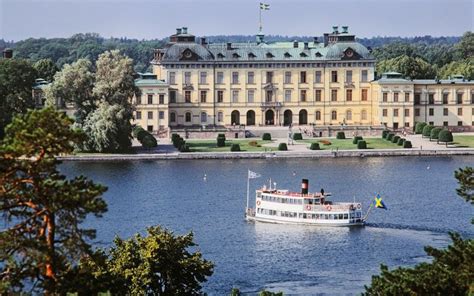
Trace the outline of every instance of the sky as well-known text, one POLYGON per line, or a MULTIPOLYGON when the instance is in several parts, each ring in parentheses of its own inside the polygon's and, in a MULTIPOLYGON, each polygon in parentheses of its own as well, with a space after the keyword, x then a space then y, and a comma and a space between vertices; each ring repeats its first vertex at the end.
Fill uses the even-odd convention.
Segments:
MULTIPOLYGON (((0 0, 0 39, 16 41, 32 37, 68 37, 78 33, 96 32, 105 37, 124 37, 142 39, 164 38, 174 33, 178 27, 187 26, 189 32, 197 36, 218 35, 253 35, 258 31, 259 3, 263 0, 88 0, 0 0)), ((262 11, 264 34, 296 36, 319 36, 330 31, 333 25, 349 25, 349 31, 359 37, 388 36, 460 36, 466 31, 473 31, 474 13, 474 0, 285 0, 265 0, 270 6, 270 11, 262 11)))

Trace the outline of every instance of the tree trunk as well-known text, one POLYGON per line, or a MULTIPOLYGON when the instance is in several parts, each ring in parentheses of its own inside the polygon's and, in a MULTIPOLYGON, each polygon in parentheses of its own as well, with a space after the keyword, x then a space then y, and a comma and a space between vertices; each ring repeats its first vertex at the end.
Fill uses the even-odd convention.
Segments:
POLYGON ((47 229, 46 236, 47 254, 45 264, 45 282, 47 282, 45 291, 45 295, 51 295, 55 292, 56 282, 55 259, 54 241, 55 235, 55 218, 54 214, 48 214, 45 216, 46 228, 47 229))

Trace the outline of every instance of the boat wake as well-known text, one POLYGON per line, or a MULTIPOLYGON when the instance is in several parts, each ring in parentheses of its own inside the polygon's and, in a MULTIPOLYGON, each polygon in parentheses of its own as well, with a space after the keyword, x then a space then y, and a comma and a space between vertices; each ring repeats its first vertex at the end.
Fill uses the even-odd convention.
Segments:
POLYGON ((367 223, 366 222, 365 227, 381 228, 392 229, 404 230, 425 231, 440 234, 449 234, 449 232, 456 232, 461 234, 461 236, 466 237, 470 237, 474 236, 474 233, 470 232, 462 231, 457 231, 452 229, 446 228, 432 227, 420 226, 410 225, 406 225, 387 223, 367 223))

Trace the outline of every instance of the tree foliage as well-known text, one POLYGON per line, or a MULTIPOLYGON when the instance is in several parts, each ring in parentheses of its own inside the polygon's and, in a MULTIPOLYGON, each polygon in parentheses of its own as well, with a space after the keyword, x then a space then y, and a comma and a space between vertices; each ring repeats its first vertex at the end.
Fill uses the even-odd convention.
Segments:
POLYGON ((45 80, 50 82, 54 80, 54 76, 59 70, 59 69, 55 63, 50 59, 41 59, 34 63, 34 67, 37 71, 38 78, 41 78, 45 80))
POLYGON ((29 61, 21 59, 0 59, 0 139, 3 138, 5 128, 11 121, 15 114, 26 113, 27 109, 34 107, 34 101, 32 97, 32 87, 37 77, 37 71, 29 61))
POLYGON ((459 170, 455 171, 455 178, 457 179, 459 186, 460 187, 456 189, 457 194, 468 202, 470 202, 473 206, 474 204, 474 169, 471 167, 467 167, 465 168, 460 168, 459 170))
POLYGON ((455 75, 463 75, 465 79, 474 80, 474 57, 466 59, 452 62, 441 67, 438 72, 439 78, 446 79, 455 75))
POLYGON ((36 292, 59 293, 64 279, 80 257, 91 252, 88 240, 95 238, 95 230, 87 229, 79 227, 88 214, 99 216, 106 211, 106 205, 100 196, 107 189, 81 176, 69 180, 57 170, 58 162, 54 156, 73 152, 74 144, 82 138, 82 132, 71 129, 72 121, 65 115, 50 108, 41 110, 29 111, 24 115, 15 117, 12 123, 7 128, 4 140, 0 147, 0 212, 7 228, 0 233, 0 292, 4 294, 22 290, 26 283, 36 292))
POLYGON ((430 64, 424 60, 418 57, 411 57, 406 55, 402 55, 391 59, 379 61, 376 66, 377 73, 381 74, 381 73, 393 71, 403 74, 403 76, 408 77, 412 79, 431 78, 435 78, 436 72, 430 64))
POLYGON ((446 129, 444 129, 440 131, 438 135, 438 141, 441 142, 445 142, 447 148, 448 143, 452 142, 453 141, 453 137, 452 132, 446 129))

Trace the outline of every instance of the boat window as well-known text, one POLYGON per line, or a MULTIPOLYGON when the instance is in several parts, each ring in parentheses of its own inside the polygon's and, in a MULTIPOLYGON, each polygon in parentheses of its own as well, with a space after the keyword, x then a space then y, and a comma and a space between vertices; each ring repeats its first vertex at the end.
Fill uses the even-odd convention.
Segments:
POLYGON ((339 214, 339 219, 343 219, 343 214, 339 214))
POLYGON ((348 214, 344 214, 344 219, 348 219, 348 214))
POLYGON ((334 219, 337 220, 338 219, 338 215, 336 214, 334 214, 334 219))
POLYGON ((324 217, 324 219, 329 219, 329 218, 328 214, 325 214, 324 217))

